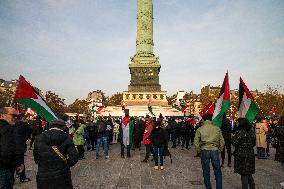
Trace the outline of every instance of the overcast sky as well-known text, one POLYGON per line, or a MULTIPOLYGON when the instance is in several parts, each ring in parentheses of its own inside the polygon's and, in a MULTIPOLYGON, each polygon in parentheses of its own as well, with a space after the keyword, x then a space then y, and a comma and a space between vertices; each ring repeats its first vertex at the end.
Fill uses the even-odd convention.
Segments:
MULTIPOLYGON (((77 98, 81 99, 86 98, 88 92, 99 89, 103 90, 108 95, 118 92, 126 91, 130 80, 130 75, 128 67, 131 58, 135 53, 136 27, 136 0, 0 0, 0 77, 6 80, 15 79, 21 74, 34 85, 43 90, 53 90, 69 103, 77 98)), ((160 83, 169 96, 179 90, 200 92, 201 87, 207 84, 221 85, 227 70, 228 70, 231 89, 238 88, 239 79, 241 75, 251 91, 255 89, 265 90, 265 85, 282 86, 281 91, 283 93, 284 83, 284 0, 278 0, 217 0, 153 0, 154 6, 154 54, 160 57, 161 70, 160 75, 160 83)))

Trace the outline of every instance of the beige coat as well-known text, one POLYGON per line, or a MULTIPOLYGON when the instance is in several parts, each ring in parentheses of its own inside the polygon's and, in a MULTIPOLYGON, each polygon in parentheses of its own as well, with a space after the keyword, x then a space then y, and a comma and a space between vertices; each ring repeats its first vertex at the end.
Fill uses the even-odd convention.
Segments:
POLYGON ((255 128, 256 132, 255 130, 256 134, 256 147, 258 147, 267 148, 266 139, 266 132, 268 132, 268 128, 266 124, 267 123, 256 123, 256 130, 255 128))

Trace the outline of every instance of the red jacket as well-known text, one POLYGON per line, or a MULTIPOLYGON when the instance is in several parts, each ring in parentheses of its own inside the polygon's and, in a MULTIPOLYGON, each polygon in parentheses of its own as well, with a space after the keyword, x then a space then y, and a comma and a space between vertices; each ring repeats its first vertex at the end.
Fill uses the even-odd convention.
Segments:
POLYGON ((146 123, 144 132, 143 137, 143 144, 151 144, 150 138, 149 137, 154 126, 154 124, 151 120, 150 122, 146 123))

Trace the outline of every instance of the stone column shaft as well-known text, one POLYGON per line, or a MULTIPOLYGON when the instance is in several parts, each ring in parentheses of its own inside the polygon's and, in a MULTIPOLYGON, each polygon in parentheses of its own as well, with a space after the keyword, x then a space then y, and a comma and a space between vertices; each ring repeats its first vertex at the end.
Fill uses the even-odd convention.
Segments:
POLYGON ((153 39, 153 5, 152 0, 137 0, 137 29, 136 48, 136 54, 139 55, 152 55, 153 53, 153 44, 154 46, 153 39))

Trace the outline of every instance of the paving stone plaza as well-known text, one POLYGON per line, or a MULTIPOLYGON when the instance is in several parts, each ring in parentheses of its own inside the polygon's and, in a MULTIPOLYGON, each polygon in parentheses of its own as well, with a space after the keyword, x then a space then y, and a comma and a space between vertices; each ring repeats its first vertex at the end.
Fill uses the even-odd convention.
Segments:
MULTIPOLYGON (((74 189, 114 188, 128 188, 132 189, 147 188, 167 189, 168 188, 177 189, 181 188, 196 189, 204 189, 203 179, 200 158, 194 156, 194 150, 192 146, 190 150, 181 150, 179 146, 175 149, 170 149, 172 156, 172 165, 168 156, 165 158, 165 170, 153 170, 154 162, 145 163, 141 163, 145 155, 145 150, 144 146, 140 151, 131 151, 133 157, 122 159, 120 156, 120 144, 111 145, 110 156, 109 160, 102 157, 98 161, 95 157, 95 151, 89 151, 85 152, 86 160, 80 160, 72 169, 72 178, 74 189)), ((256 173, 253 175, 256 183, 256 188, 261 189, 279 189, 283 188, 278 184, 284 181, 284 175, 280 168, 280 163, 273 161, 275 152, 272 148, 272 155, 266 160, 262 160, 256 159, 256 173)), ((27 183, 21 184, 17 178, 14 189, 36 189, 36 177, 37 167, 33 160, 32 151, 28 151, 25 162, 26 162, 27 176, 33 180, 27 183)), ((233 173, 233 164, 231 168, 226 166, 222 168, 223 180, 223 189, 241 189, 241 184, 240 175, 233 173)), ((215 183, 213 170, 211 167, 211 180, 213 188, 215 188, 215 183)))

